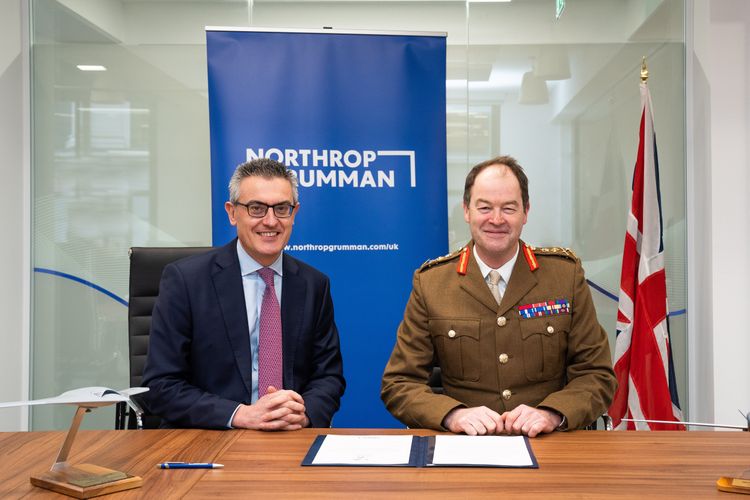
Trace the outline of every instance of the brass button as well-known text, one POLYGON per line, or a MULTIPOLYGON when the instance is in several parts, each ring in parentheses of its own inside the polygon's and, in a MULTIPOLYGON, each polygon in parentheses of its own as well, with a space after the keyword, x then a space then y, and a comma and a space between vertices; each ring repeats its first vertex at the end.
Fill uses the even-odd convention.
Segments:
POLYGON ((547 328, 547 332, 550 334, 554 333, 555 330, 554 330, 553 326, 549 325, 547 328))
POLYGON ((454 338, 456 336, 456 332, 452 329, 450 331, 449 329, 448 335, 450 338, 454 338))
POLYGON ((501 364, 505 364, 508 362, 509 358, 509 356, 505 353, 503 353, 498 356, 499 361, 501 364))
POLYGON ((498 326, 502 327, 506 325, 507 321, 505 317, 503 316, 501 316, 497 318, 497 322, 498 326))
POLYGON ((510 390, 507 389, 503 391, 502 394, 503 399, 508 400, 510 399, 512 394, 510 390))

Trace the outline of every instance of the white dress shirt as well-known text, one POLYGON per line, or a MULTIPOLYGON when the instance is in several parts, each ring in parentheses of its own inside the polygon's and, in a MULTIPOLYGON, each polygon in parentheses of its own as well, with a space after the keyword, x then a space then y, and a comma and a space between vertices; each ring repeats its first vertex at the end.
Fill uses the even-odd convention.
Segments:
MULTIPOLYGON (((259 399, 258 388, 258 351, 260 314, 263 297, 266 286, 259 274, 258 270, 264 267, 252 258, 244 249, 238 239, 237 244, 237 252, 241 270, 242 280, 249 331, 252 371, 251 376, 252 384, 251 403, 255 403, 259 399)), ((278 302, 281 307, 283 266, 281 254, 277 259, 268 267, 274 270, 274 286, 278 302)), ((237 409, 231 417, 227 427, 231 427, 231 422, 237 409)))
POLYGON ((507 262, 497 269, 492 268, 482 261, 477 252, 476 245, 474 245, 473 252, 481 273, 489 287, 489 273, 494 270, 499 272, 500 276, 502 278, 498 284, 498 289, 501 297, 503 296, 508 284, 519 253, 519 247, 517 247, 515 255, 507 262))

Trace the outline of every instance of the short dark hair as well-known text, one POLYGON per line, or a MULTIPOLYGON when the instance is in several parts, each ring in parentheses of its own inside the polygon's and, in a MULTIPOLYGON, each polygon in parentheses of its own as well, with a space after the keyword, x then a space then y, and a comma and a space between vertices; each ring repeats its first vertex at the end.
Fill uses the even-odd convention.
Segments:
POLYGON ((299 199, 298 194, 298 182, 295 173, 287 168, 284 164, 274 160, 266 158, 258 158, 243 163, 237 166, 229 182, 229 194, 231 203, 235 203, 239 202, 239 193, 241 181, 247 177, 254 176, 258 176, 266 178, 282 178, 288 180, 291 184, 293 195, 293 203, 296 205, 299 199))
POLYGON ((523 206, 525 212, 529 206, 528 179, 523 169, 514 157, 506 155, 496 157, 478 164, 473 167, 467 175, 464 188, 463 201, 466 206, 468 206, 471 198, 471 191, 475 182, 477 175, 486 168, 495 165, 503 165, 509 168, 518 180, 520 186, 523 206))

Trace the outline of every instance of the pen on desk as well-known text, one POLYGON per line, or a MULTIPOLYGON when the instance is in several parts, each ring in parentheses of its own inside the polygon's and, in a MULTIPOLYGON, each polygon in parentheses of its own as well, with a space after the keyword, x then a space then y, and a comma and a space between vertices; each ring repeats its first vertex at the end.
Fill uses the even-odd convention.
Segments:
POLYGON ((207 469, 222 468, 225 466, 223 464, 213 463, 202 463, 180 462, 165 462, 157 465, 157 468, 164 469, 207 469))

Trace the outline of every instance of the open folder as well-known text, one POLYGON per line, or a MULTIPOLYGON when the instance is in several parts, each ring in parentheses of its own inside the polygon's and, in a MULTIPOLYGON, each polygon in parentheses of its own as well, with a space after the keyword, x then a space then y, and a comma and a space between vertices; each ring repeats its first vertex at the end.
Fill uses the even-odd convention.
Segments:
POLYGON ((523 436, 467 436, 445 435, 432 436, 394 435, 318 435, 301 464, 305 466, 377 466, 400 467, 494 467, 517 468, 539 468, 527 437, 523 436))

